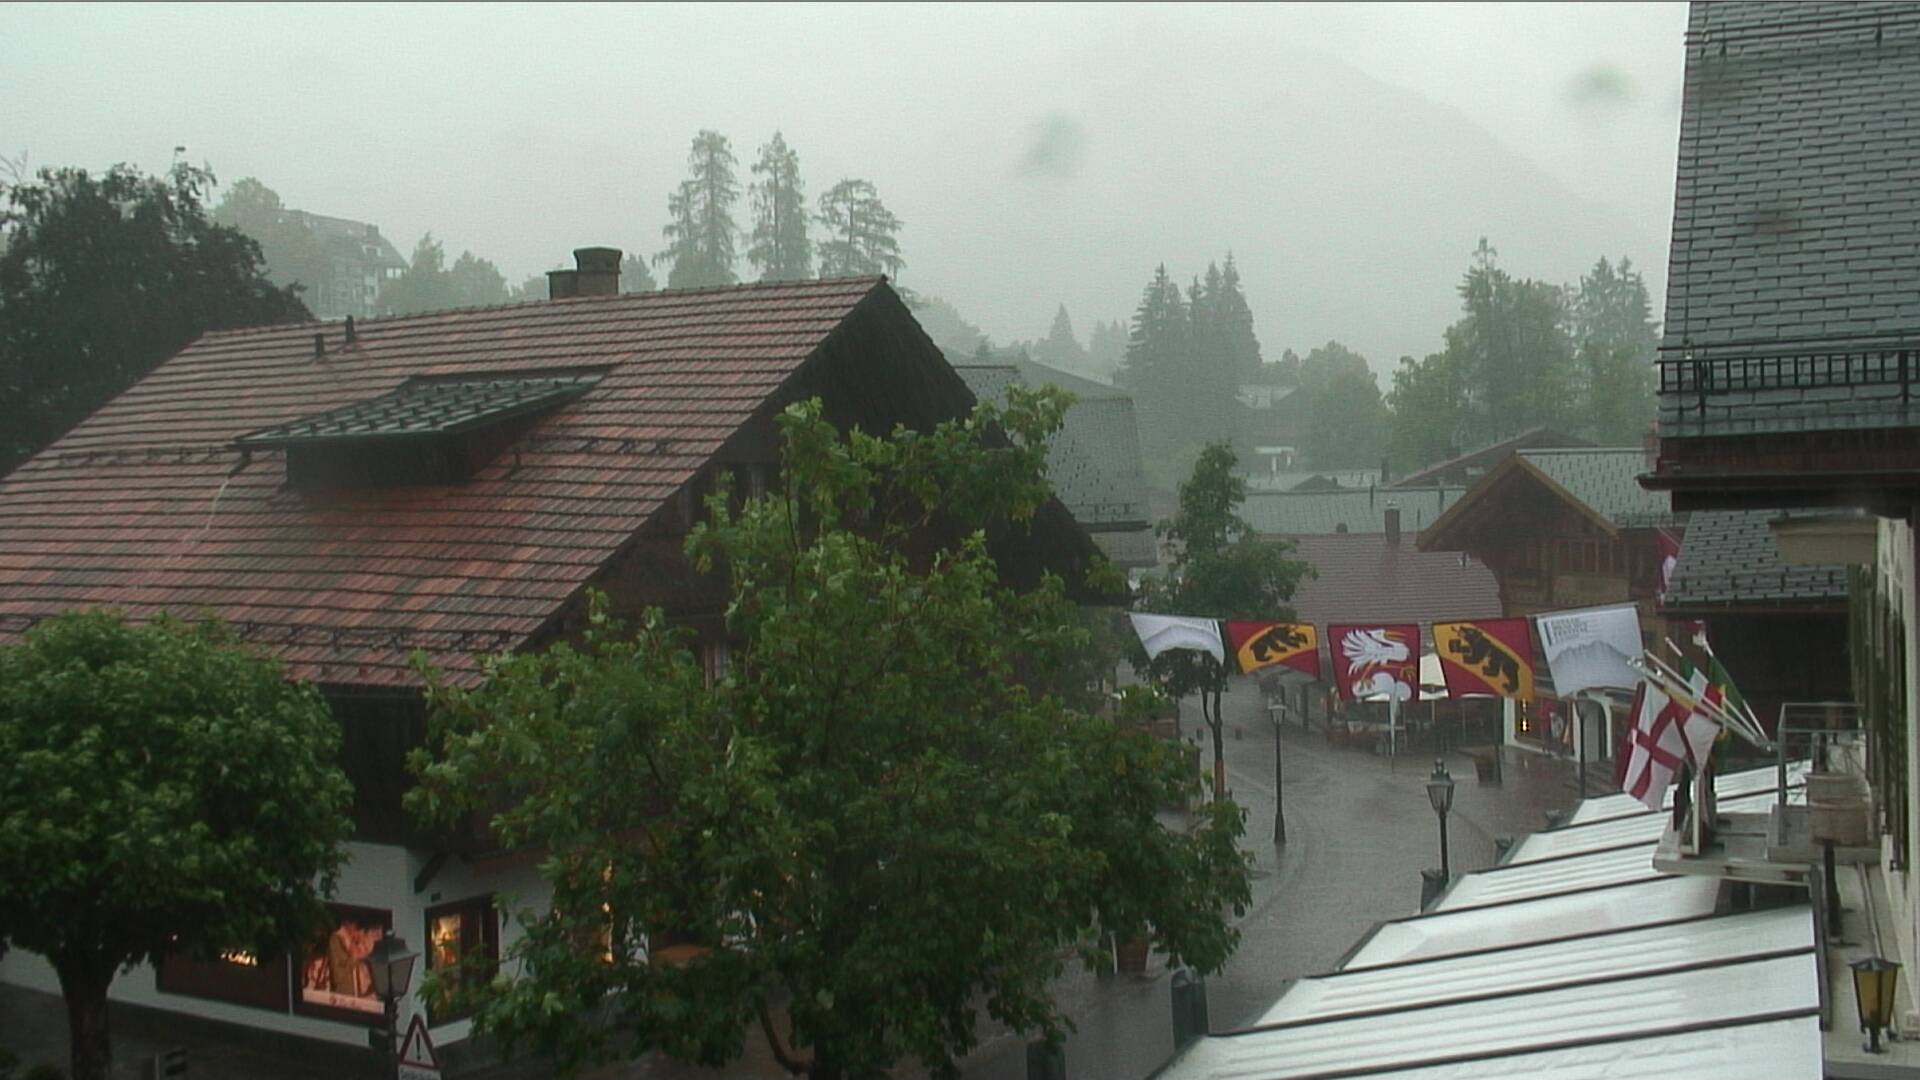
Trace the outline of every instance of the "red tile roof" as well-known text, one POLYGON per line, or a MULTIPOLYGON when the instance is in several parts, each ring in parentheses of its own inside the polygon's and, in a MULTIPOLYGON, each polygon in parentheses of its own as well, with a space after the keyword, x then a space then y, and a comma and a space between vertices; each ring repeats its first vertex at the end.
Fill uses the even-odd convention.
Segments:
POLYGON ((1299 620, 1323 625, 1333 623, 1408 622, 1499 617, 1502 613, 1496 578, 1484 564, 1456 552, 1421 552, 1414 547, 1412 535, 1403 534, 1398 545, 1387 544, 1386 535, 1353 533, 1288 537, 1296 545, 1292 557, 1311 563, 1319 576, 1302 581, 1292 602, 1299 620))
POLYGON ((0 482, 0 640, 16 637, 35 621, 72 606, 115 605, 135 616, 210 610, 286 658, 295 676, 333 684, 411 685, 406 656, 420 647, 463 680, 474 677, 472 654, 515 647, 537 631, 782 386, 883 282, 873 278, 582 299, 374 320, 359 325, 357 344, 342 351, 337 323, 207 334, 0 482), (463 485, 317 493, 284 490, 285 452, 254 452, 249 463, 230 445, 237 436, 386 394, 413 377, 596 367, 607 372, 593 389, 542 418, 529 433, 463 485), (315 331, 327 333, 329 353, 315 361, 315 331))

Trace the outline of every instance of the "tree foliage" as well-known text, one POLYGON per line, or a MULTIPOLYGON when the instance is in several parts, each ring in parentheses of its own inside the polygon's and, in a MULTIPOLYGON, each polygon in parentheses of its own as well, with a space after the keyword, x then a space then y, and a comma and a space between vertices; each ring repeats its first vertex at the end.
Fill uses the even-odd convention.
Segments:
MULTIPOLYGON (((427 232, 416 245, 407 269, 383 283, 376 305, 386 314, 401 315, 460 308, 501 304, 513 299, 545 299, 545 290, 532 297, 515 297, 509 291, 505 278, 491 261, 465 251, 448 267, 443 243, 427 232)), ((531 279, 524 288, 535 287, 531 279)))
POLYGON ((1058 308, 1048 335, 1035 345, 1033 353, 1035 359, 1039 362, 1061 370, 1080 372, 1087 366, 1087 352, 1078 342, 1065 306, 1061 304, 1058 308))
POLYGON ((624 256, 621 262, 620 292, 624 294, 656 291, 659 286, 651 271, 647 259, 639 255, 630 253, 624 256))
MULTIPOLYGON (((1286 620, 1294 617, 1289 602, 1301 579, 1312 571, 1307 563, 1289 558, 1291 544, 1261 540, 1237 514, 1246 497, 1246 483, 1236 472, 1237 458, 1226 443, 1215 443, 1204 448, 1190 477, 1179 486, 1177 512, 1159 527, 1170 569, 1165 577, 1148 580, 1135 606, 1141 611, 1225 619, 1286 620)), ((1204 718, 1212 733, 1216 799, 1225 791, 1221 698, 1230 672, 1208 654, 1185 650, 1168 651, 1149 662, 1143 649, 1135 648, 1133 667, 1176 698, 1199 692, 1204 718)))
POLYGON ((210 214, 215 222, 238 230, 258 242, 267 276, 277 287, 298 286, 300 290, 313 295, 331 286, 335 273, 334 260, 310 228, 288 213, 279 194, 254 177, 239 180, 224 192, 210 214))
POLYGON ((202 201, 214 178, 204 170, 180 163, 160 178, 121 164, 98 176, 81 169, 41 169, 34 179, 7 184, 0 216, 0 416, 0 475, 33 454, 205 331, 309 319, 310 314, 291 289, 276 287, 263 273, 259 246, 243 233, 210 220, 202 201))
POLYGON ((758 177, 750 187, 754 223, 746 258, 759 270, 761 281, 801 281, 812 275, 812 247, 808 234, 808 215, 796 152, 789 148, 777 130, 769 143, 762 146, 752 172, 758 177))
POLYGON ((1331 340, 1297 363, 1299 391, 1307 396, 1308 406, 1300 438, 1302 454, 1310 466, 1323 469, 1356 468, 1379 463, 1389 416, 1376 379, 1365 357, 1331 340))
POLYGON ((1615 266, 1603 257, 1582 279, 1570 305, 1571 328, 1576 344, 1576 358, 1584 385, 1582 415, 1587 434, 1603 445, 1637 445, 1645 435, 1655 413, 1655 357, 1659 337, 1644 279, 1625 257, 1615 266))
POLYGON ((864 179, 844 179, 820 197, 815 220, 825 229, 826 237, 817 244, 821 278, 886 274, 895 278, 906 263, 900 256, 897 234, 904 225, 882 202, 872 184, 864 179))
POLYGON ((980 327, 972 323, 950 302, 941 297, 925 293, 916 293, 906 300, 916 319, 930 338, 951 363, 961 363, 989 345, 987 335, 980 327))
POLYGON ((351 787, 334 762, 340 733, 316 691, 284 681, 279 665, 243 650, 217 625, 188 626, 166 619, 132 626, 114 612, 72 612, 35 627, 18 643, 0 651, 0 835, 0 931, 9 945, 45 955, 58 974, 69 1010, 75 1080, 106 1080, 110 1058, 106 1024, 107 990, 118 970, 177 951, 206 958, 228 948, 273 953, 310 940, 349 838, 351 787))
POLYGON ((659 1049, 714 1066, 736 1057, 752 1024, 791 1071, 820 1079, 881 1076, 909 1056, 944 1077, 976 1041, 981 1012, 1011 1029, 1059 1035, 1065 1022, 1048 986, 1074 948, 1089 952, 1102 932, 1151 932, 1176 962, 1217 970, 1237 940, 1222 911, 1249 898, 1237 806, 1213 805, 1188 832, 1163 828, 1155 810, 1195 785, 1170 745, 1086 714, 1043 687, 1086 655, 1087 635, 1057 578, 1026 594, 1003 587, 983 530, 1019 527, 1045 499, 1044 446, 1066 407, 1064 394, 1012 389, 1004 411, 988 405, 930 432, 841 436, 810 401, 783 413, 783 487, 734 511, 719 497, 687 545, 699 568, 729 575, 732 662, 709 686, 685 641, 652 612, 623 628, 597 606, 581 643, 494 661, 482 690, 432 690, 435 756, 415 755, 421 782, 410 805, 438 819, 488 807, 501 842, 545 852, 551 909, 524 915, 525 935, 511 951, 520 973, 480 991, 480 1028, 579 1062, 659 1049), (659 959, 669 941, 695 958, 680 967, 659 959))
POLYGON ((669 198, 669 222, 662 231, 670 246, 654 258, 669 265, 666 287, 672 289, 733 285, 738 281, 735 270, 737 227, 732 212, 740 193, 736 174, 737 162, 727 138, 714 130, 701 130, 693 140, 689 153, 689 176, 669 198))

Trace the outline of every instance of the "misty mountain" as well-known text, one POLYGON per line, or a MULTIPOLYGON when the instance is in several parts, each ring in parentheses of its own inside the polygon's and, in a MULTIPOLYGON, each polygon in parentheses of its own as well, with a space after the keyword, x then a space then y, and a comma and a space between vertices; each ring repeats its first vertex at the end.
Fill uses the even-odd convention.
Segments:
MULTIPOLYGON (((1264 80, 1247 73, 1227 73, 1222 81, 1260 83, 1267 89, 1227 110, 1209 103, 1207 86, 1163 87, 1146 116, 1095 103, 1078 113, 1082 165, 1071 181, 1010 166, 1009 178, 1030 211, 984 232, 939 234, 924 226, 914 240, 923 286, 946 295, 997 338, 1039 337, 1060 301, 1086 321, 1127 314, 1156 262, 1163 260, 1182 282, 1230 247, 1238 259, 1262 344, 1269 353, 1337 338, 1370 357, 1384 375, 1402 355, 1438 351, 1441 331, 1460 315, 1456 288, 1479 238, 1485 235, 1513 274, 1571 284, 1600 257, 1627 255, 1646 272, 1654 297, 1664 292, 1666 221, 1633 221, 1611 208, 1584 201, 1513 147, 1506 146, 1457 111, 1329 58, 1294 58, 1264 80), (1200 129, 1169 139, 1162 118, 1200 118, 1200 129)), ((1027 149, 1010 144, 1005 155, 1019 162, 1027 149)))

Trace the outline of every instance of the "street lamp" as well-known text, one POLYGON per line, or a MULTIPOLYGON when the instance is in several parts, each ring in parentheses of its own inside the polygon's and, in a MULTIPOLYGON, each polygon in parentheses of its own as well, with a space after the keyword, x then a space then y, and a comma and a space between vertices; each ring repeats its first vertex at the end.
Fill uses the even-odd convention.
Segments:
POLYGON ((1861 1026, 1870 1033, 1870 1041, 1864 1049, 1871 1053, 1883 1053, 1880 1043, 1880 1029, 1891 1028, 1900 964, 1877 956, 1853 962, 1851 966, 1861 1026))
POLYGON ((1439 819, 1442 881, 1450 881, 1450 872, 1447 825, 1447 817, 1452 805, 1455 785, 1442 760, 1436 758, 1433 771, 1426 785, 1431 804, 1439 819))
POLYGON ((368 968, 375 994, 383 1001, 386 1026, 384 1048, 391 1075, 397 1077, 399 1064, 398 1030, 398 999, 408 994, 414 966, 420 955, 408 948, 404 940, 390 932, 375 944, 364 962, 368 968))

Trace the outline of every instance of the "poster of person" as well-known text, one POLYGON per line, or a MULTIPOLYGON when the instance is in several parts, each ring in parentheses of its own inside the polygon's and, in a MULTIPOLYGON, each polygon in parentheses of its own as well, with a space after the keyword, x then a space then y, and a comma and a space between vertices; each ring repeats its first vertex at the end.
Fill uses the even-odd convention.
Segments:
POLYGON ((330 905, 331 924, 323 938, 308 949, 301 971, 298 1001, 302 1011, 328 1013, 342 1011, 365 1015, 376 1020, 383 1016, 383 1004, 374 993, 370 973, 365 962, 374 947, 391 929, 391 913, 383 910, 330 905))

